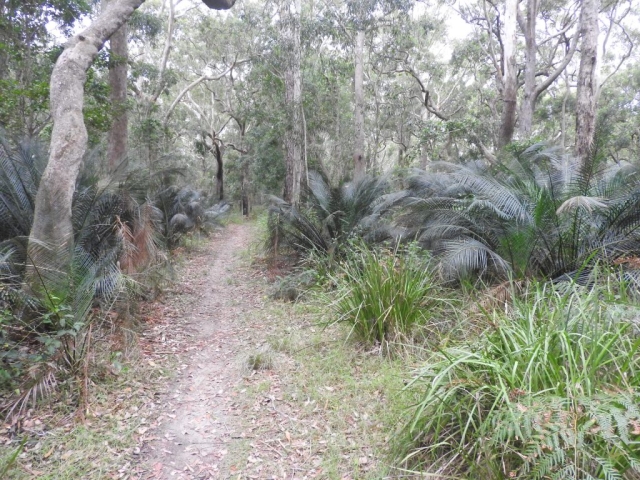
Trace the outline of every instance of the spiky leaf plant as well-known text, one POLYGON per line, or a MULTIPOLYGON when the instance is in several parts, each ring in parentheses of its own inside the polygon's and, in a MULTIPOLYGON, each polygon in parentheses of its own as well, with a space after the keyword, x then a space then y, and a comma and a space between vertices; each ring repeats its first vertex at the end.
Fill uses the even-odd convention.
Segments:
POLYGON ((640 479, 640 367, 637 308, 619 308, 606 302, 608 295, 602 288, 586 289, 575 286, 563 293, 551 284, 540 285, 512 305, 510 312, 496 311, 490 317, 491 328, 478 340, 437 351, 416 373, 408 388, 414 391, 417 401, 412 419, 406 426, 400 443, 406 454, 404 460, 423 472, 456 478, 519 479, 640 479))
POLYGON ((423 254, 419 255, 411 248, 407 251, 379 249, 369 247, 365 244, 352 242, 345 260, 341 261, 334 276, 334 282, 338 290, 331 295, 338 298, 330 303, 335 310, 338 321, 346 322, 351 328, 351 334, 368 345, 381 345, 384 351, 389 351, 389 343, 407 341, 418 327, 436 328, 428 322, 436 317, 435 313, 439 306, 447 302, 442 300, 442 294, 429 257, 423 254))
POLYGON ((12 309, 9 328, 3 329, 2 361, 9 365, 36 363, 27 369, 29 374, 18 395, 9 405, 8 411, 18 411, 26 406, 27 402, 51 391, 57 375, 62 371, 77 373, 90 341, 89 329, 93 318, 92 308, 97 300, 107 310, 122 291, 121 265, 129 275, 150 264, 157 257, 159 244, 157 239, 158 213, 136 182, 80 182, 74 195, 73 216, 74 233, 72 259, 69 270, 61 271, 56 268, 56 247, 38 244, 40 264, 32 266, 35 290, 23 289, 21 282, 26 262, 26 239, 29 233, 40 175, 46 159, 35 144, 25 143, 13 150, 2 140, 0 160, 3 166, 0 182, 0 258, 0 290, 3 309, 12 309), (41 348, 37 349, 34 342, 40 342, 41 348), (25 346, 28 353, 22 353, 25 346))
POLYGON ((42 172, 46 164, 46 157, 39 142, 26 140, 12 148, 5 139, 0 137, 0 243, 18 237, 23 237, 29 234, 33 217, 34 202, 42 172))
POLYGON ((333 256, 340 253, 340 249, 349 238, 360 236, 367 238, 388 237, 388 232, 383 221, 382 216, 390 204, 385 196, 389 183, 383 178, 365 176, 359 179, 344 183, 338 187, 332 187, 326 178, 316 172, 309 172, 309 182, 305 201, 300 207, 292 206, 277 198, 273 198, 273 204, 269 210, 270 216, 269 227, 270 231, 269 248, 287 247, 301 253, 315 252, 324 255, 333 256))
POLYGON ((410 181, 404 212, 399 218, 400 223, 408 226, 424 245, 434 251, 441 260, 441 269, 446 278, 459 278, 474 275, 505 278, 544 277, 554 278, 566 274, 570 274, 599 259, 606 258, 612 260, 623 255, 636 255, 640 250, 640 179, 637 168, 629 164, 607 162, 596 145, 588 162, 584 163, 555 149, 539 144, 531 147, 519 156, 499 165, 488 165, 478 162, 461 165, 445 163, 434 163, 429 171, 417 171, 410 181))
POLYGON ((163 222, 163 234, 169 248, 175 247, 183 234, 196 230, 207 230, 221 225, 221 221, 231 207, 224 201, 211 206, 207 204, 207 200, 197 191, 190 187, 184 187, 180 188, 174 185, 164 185, 159 187, 155 196, 154 204, 162 214, 163 222))

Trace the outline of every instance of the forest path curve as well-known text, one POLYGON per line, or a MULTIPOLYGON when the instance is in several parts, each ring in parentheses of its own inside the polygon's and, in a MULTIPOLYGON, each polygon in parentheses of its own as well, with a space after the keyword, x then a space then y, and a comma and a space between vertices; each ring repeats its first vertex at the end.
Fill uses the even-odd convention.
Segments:
POLYGON ((182 354, 178 356, 178 375, 161 400, 162 406, 156 422, 162 423, 142 452, 143 467, 145 471, 141 478, 160 479, 229 478, 235 469, 230 451, 237 450, 233 444, 243 442, 242 420, 234 398, 238 395, 238 387, 247 372, 247 357, 259 347, 254 345, 245 323, 238 320, 250 316, 252 311, 261 308, 264 295, 259 283, 250 277, 254 274, 242 258, 251 244, 252 224, 230 224, 220 236, 211 241, 193 258, 188 259, 181 273, 180 285, 188 285, 191 291, 179 319, 160 337, 163 344, 169 336, 174 337, 172 342, 182 354))

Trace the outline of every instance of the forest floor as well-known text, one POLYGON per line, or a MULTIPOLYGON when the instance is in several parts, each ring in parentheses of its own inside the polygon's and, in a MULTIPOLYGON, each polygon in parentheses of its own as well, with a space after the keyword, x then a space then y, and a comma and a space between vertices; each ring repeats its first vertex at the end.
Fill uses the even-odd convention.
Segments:
POLYGON ((375 357, 364 373, 353 345, 345 345, 343 328, 324 330, 321 325, 324 312, 316 305, 283 303, 269 298, 267 290, 274 271, 252 261, 251 243, 257 236, 255 223, 231 224, 220 237, 210 242, 183 267, 181 284, 193 292, 181 301, 182 321, 164 324, 164 342, 156 345, 160 356, 168 345, 185 353, 179 356, 177 379, 163 395, 162 408, 156 418, 163 421, 143 450, 140 478, 175 479, 211 478, 216 479, 236 478, 240 479, 381 478, 385 476, 381 450, 385 441, 383 419, 379 417, 385 391, 391 387, 400 388, 400 377, 389 374, 398 366, 375 357))
POLYGON ((408 477, 389 468, 389 440, 403 414, 407 398, 401 393, 407 366, 401 359, 386 359, 348 340, 348 331, 341 325, 328 326, 327 300, 315 297, 293 304, 271 299, 268 292, 279 271, 260 258, 253 242, 261 235, 256 222, 234 223, 189 250, 178 267, 175 286, 154 303, 143 308, 143 323, 137 339, 137 355, 129 373, 106 385, 94 384, 86 422, 79 425, 67 420, 50 429, 51 420, 35 415, 26 423, 39 432, 39 442, 23 451, 15 468, 15 478, 228 479, 374 479, 408 477))

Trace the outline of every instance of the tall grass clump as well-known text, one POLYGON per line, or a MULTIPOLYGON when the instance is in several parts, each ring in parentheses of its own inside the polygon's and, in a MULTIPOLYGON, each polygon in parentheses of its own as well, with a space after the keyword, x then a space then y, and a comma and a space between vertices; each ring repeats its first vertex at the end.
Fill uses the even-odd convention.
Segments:
POLYGON ((339 288, 339 297, 333 304, 340 320, 346 322, 351 326, 352 332, 358 339, 370 345, 379 344, 385 345, 389 342, 408 338, 415 327, 425 325, 429 319, 433 307, 437 301, 438 282, 434 277, 429 257, 419 257, 416 250, 408 254, 353 243, 351 252, 338 268, 335 281, 339 288))
POLYGON ((404 461, 413 468, 444 478, 531 479, 640 479, 640 363, 637 309, 627 306, 617 307, 608 303, 609 295, 600 288, 573 287, 563 292, 551 284, 536 285, 523 299, 514 301, 511 313, 493 312, 490 316, 491 326, 480 340, 436 351, 408 385, 418 398, 412 420, 405 426, 400 443, 404 461))

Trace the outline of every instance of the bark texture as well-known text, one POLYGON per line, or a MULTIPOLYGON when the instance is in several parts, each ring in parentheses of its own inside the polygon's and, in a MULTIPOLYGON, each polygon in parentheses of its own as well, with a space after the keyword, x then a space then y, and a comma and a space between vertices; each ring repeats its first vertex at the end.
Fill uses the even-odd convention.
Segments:
POLYGON ((580 162, 588 161, 595 133, 597 84, 596 83, 597 44, 599 29, 598 22, 599 0, 583 0, 580 23, 581 53, 577 92, 576 119, 576 154, 580 162))
POLYGON ((354 78, 355 104, 354 119, 355 123, 354 162, 354 178, 359 178, 363 177, 366 171, 366 160, 364 154, 364 145, 365 141, 364 130, 364 114, 363 110, 364 100, 363 80, 364 74, 364 60, 365 30, 358 30, 356 35, 355 56, 355 74, 354 78))
POLYGON ((573 35, 570 41, 564 35, 558 35, 558 41, 563 45, 568 45, 565 50, 565 56, 558 66, 552 70, 552 63, 542 66, 542 70, 549 70, 550 72, 546 79, 539 84, 536 83, 536 74, 541 68, 538 64, 537 59, 538 43, 536 37, 536 21, 540 5, 540 0, 527 0, 526 9, 526 19, 521 23, 525 38, 525 54, 524 87, 523 97, 518 120, 520 133, 523 138, 531 136, 533 125, 533 117, 538 98, 565 70, 576 50, 578 35, 578 31, 573 35))
POLYGON ((50 83, 50 106, 53 123, 49 161, 42 177, 36 199, 33 223, 29 241, 28 251, 30 266, 27 278, 35 289, 45 287, 49 290, 54 289, 61 280, 60 272, 66 272, 70 262, 73 245, 73 230, 71 218, 73 194, 87 144, 87 132, 83 117, 84 84, 87 70, 108 38, 124 24, 133 12, 145 0, 121 0, 108 5, 96 20, 84 31, 70 40, 54 66, 50 83))
POLYGON ((517 76, 516 53, 517 13, 518 0, 506 0, 505 9, 503 46, 503 82, 504 86, 503 97, 503 107, 499 142, 499 146, 503 147, 511 141, 515 130, 517 102, 517 76))
POLYGON ((291 204, 296 205, 300 202, 302 178, 304 167, 302 152, 303 137, 302 112, 301 46, 300 29, 301 0, 294 0, 285 3, 283 15, 284 22, 283 29, 283 38, 287 57, 285 73, 285 100, 289 117, 288 128, 285 137, 285 161, 286 169, 284 199, 291 204))
POLYGON ((110 100, 114 113, 111 127, 108 134, 107 156, 109 172, 114 172, 124 159, 127 153, 128 147, 127 81, 128 63, 128 29, 125 22, 110 38, 110 55, 109 72, 110 100))
POLYGON ((222 151, 220 147, 217 142, 214 142, 215 157, 217 165, 216 178, 216 191, 218 198, 220 201, 224 200, 224 183, 223 158, 222 151))
POLYGON ((519 118, 519 131, 525 137, 529 136, 532 129, 535 100, 536 78, 536 60, 537 55, 536 32, 536 21, 538 10, 538 0, 528 0, 526 4, 526 17, 524 25, 525 49, 524 91, 519 118))

